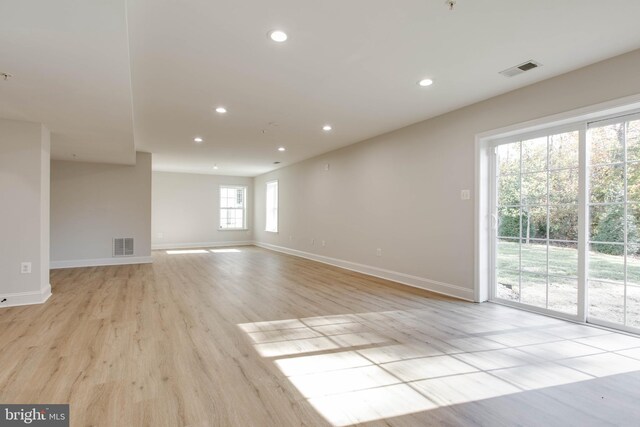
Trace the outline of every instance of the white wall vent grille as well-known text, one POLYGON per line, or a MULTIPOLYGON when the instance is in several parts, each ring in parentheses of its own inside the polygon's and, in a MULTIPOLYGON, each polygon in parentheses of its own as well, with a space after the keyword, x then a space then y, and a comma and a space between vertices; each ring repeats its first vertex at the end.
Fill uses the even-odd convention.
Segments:
POLYGON ((113 238, 113 257, 134 256, 134 238, 113 238))
POLYGON ((504 76, 509 77, 513 77, 517 75, 521 74, 525 72, 542 66, 540 63, 532 60, 526 62, 521 64, 499 72, 504 76))

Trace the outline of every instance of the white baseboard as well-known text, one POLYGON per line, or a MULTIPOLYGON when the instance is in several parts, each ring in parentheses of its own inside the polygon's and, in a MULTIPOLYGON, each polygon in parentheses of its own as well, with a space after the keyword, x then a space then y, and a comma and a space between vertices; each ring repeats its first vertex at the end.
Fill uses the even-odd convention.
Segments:
POLYGON ((121 257, 115 258, 93 259, 79 260, 57 261, 51 261, 50 266, 51 269, 80 268, 81 267, 108 266, 119 265, 142 264, 152 263, 154 261, 150 255, 146 257, 121 257))
POLYGON ((0 308, 12 307, 19 306, 37 304, 41 304, 47 301, 47 300, 51 295, 51 286, 47 283, 40 291, 28 292, 5 294, 0 294, 0 301, 6 299, 6 302, 0 302, 0 308))
POLYGON ((178 243, 156 244, 152 245, 152 250, 180 249, 186 249, 209 248, 221 247, 244 246, 254 245, 254 241, 228 241, 226 242, 210 242, 182 243, 178 243))
POLYGON ((459 286, 393 271, 376 267, 324 256, 279 246, 258 242, 253 242, 256 246, 308 259, 354 271, 372 276, 377 277, 437 293, 473 302, 474 300, 474 290, 459 286))

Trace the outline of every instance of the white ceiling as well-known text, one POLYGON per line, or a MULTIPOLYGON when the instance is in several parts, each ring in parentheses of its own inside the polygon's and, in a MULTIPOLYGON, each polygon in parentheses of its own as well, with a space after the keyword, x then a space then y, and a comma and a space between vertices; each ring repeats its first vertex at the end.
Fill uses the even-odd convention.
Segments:
POLYGON ((125 1, 39 0, 0 0, 0 72, 11 73, 14 77, 4 82, 0 80, 0 118, 41 122, 50 128, 53 158, 89 161, 123 163, 135 163, 129 57, 125 1))
POLYGON ((637 18, 640 14, 639 0, 458 0, 455 10, 449 11, 443 0, 240 0, 128 0, 83 1, 79 0, 0 0, 0 69, 16 76, 0 85, 0 117, 42 121, 52 129, 54 157, 130 163, 135 149, 154 153, 154 170, 252 176, 446 112, 640 47, 637 18), (497 72, 532 58, 545 66, 508 80, 497 72), (267 38, 268 31, 283 28, 291 38, 278 45, 267 38), (430 88, 419 88, 416 82, 426 76, 436 81, 430 88), (230 111, 222 116, 212 110, 222 104, 230 111), (327 134, 320 128, 329 122, 335 129, 327 134), (193 143, 195 135, 205 138, 202 144, 193 143), (278 146, 286 146, 287 152, 277 152, 278 146))

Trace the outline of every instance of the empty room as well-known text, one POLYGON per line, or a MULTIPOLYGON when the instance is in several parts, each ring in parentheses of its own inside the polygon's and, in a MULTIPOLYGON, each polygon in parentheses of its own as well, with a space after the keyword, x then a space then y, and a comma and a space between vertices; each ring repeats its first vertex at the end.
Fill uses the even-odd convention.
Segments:
POLYGON ((341 0, 56 0, 0 0, 0 426, 226 427, 351 426, 637 426, 640 414, 640 1, 634 0, 341 0))

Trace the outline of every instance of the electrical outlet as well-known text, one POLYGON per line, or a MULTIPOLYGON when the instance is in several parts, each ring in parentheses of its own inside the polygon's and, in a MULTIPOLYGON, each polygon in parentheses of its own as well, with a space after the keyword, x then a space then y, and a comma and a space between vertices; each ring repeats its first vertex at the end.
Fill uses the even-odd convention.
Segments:
POLYGON ((32 272, 32 263, 30 262, 22 262, 21 265, 21 274, 31 274, 32 272))
POLYGON ((325 172, 326 171, 329 171, 330 169, 330 164, 328 163, 326 163, 324 167, 325 172))
POLYGON ((470 200, 470 190, 466 189, 462 190, 461 191, 460 196, 461 200, 470 200))
POLYGON ((163 233, 159 232, 158 234, 157 232, 157 238, 162 239, 164 237, 163 233))
POLYGON ((311 239, 311 245, 315 245, 315 239, 311 239))
POLYGON ((291 234, 289 237, 289 241, 293 241, 293 237, 291 234))
POLYGON ((376 256, 380 257, 381 255, 382 257, 382 250, 381 248, 377 248, 376 251, 376 256))
POLYGON ((324 240, 323 239, 321 243, 324 248, 326 245, 326 241, 324 240))

